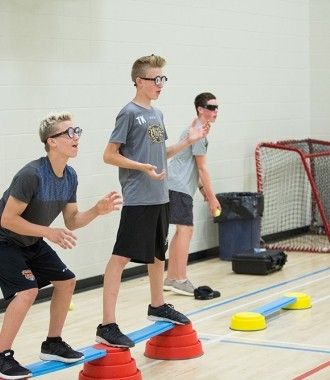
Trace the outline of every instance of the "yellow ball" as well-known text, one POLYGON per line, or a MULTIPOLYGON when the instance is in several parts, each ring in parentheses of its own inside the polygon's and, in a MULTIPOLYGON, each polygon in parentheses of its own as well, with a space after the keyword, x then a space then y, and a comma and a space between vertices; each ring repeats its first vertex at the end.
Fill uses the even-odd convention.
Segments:
POLYGON ((69 311, 73 311, 75 307, 73 302, 71 302, 69 307, 69 311))
POLYGON ((214 213, 214 217, 216 217, 220 216, 221 212, 218 208, 217 208, 214 213))

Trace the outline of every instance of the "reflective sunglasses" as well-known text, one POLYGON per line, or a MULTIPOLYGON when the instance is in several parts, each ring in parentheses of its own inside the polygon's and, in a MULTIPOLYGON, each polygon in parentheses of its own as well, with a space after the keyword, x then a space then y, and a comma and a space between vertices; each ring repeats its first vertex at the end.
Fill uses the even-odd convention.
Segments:
POLYGON ((206 104, 207 105, 203 105, 202 108, 209 109, 207 110, 214 111, 218 109, 218 105, 214 105, 206 104))
POLYGON ((141 78, 139 79, 145 80, 154 81, 155 85, 157 85, 157 86, 161 84, 163 85, 167 82, 168 78, 165 76, 157 76, 153 78, 141 78))
POLYGON ((44 142, 45 143, 47 142, 48 138, 55 138, 66 134, 69 138, 73 139, 76 134, 79 138, 80 137, 82 133, 82 129, 78 127, 72 128, 74 127, 70 127, 64 131, 58 133, 48 137, 44 142))

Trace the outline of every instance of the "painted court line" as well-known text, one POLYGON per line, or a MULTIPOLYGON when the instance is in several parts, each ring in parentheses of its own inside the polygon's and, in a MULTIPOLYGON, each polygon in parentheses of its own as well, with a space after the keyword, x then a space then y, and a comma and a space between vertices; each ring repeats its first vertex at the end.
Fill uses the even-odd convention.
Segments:
POLYGON ((237 297, 232 298, 228 300, 220 302, 207 306, 195 311, 185 314, 188 316, 195 315, 211 309, 231 303, 242 299, 247 298, 253 295, 259 294, 266 291, 287 285, 300 280, 317 275, 326 271, 330 271, 330 267, 328 267, 317 271, 306 274, 307 275, 300 276, 290 280, 284 281, 275 285, 270 286, 248 293, 242 295, 237 297))
POLYGON ((276 345, 299 346, 306 349, 311 350, 330 351, 330 346, 326 346, 309 344, 296 342, 281 341, 264 339, 248 338, 243 337, 233 336, 233 339, 236 339, 241 341, 260 342, 264 343, 265 342, 269 343, 276 345))
POLYGON ((294 380, 301 380, 306 379, 306 378, 311 376, 320 371, 330 366, 330 361, 328 361, 321 365, 293 379, 294 380))
MULTIPOLYGON (((267 347, 275 349, 280 349, 301 351, 325 354, 329 354, 330 350, 325 347, 308 345, 308 346, 299 347, 299 344, 287 342, 276 342, 272 341, 250 342, 234 341, 241 338, 235 336, 240 332, 235 331, 231 331, 224 335, 208 334, 198 334, 199 339, 203 341, 203 347, 222 342, 230 344, 239 344, 257 347, 267 347)), ((330 267, 329 267, 316 271, 270 286, 249 293, 207 306, 195 311, 185 314, 188 316, 195 315, 222 306, 268 291, 274 289, 323 273, 329 271, 330 267)), ((283 292, 279 291, 272 294, 258 299, 254 301, 247 302, 243 305, 236 306, 204 318, 194 321, 194 325, 216 317, 220 315, 227 314, 235 310, 244 308, 250 305, 258 303, 269 298, 273 298, 277 295, 283 295, 283 292)), ((163 361, 159 360, 155 360, 140 367, 141 370, 155 366, 163 361)), ((322 277, 321 279, 312 280, 307 283, 304 283, 304 286, 317 282, 318 282, 330 277, 330 275, 322 277)), ((288 292, 302 287, 299 285, 295 285, 285 291, 288 292)), ((319 300, 313 300, 314 304, 324 299, 319 300)), ((295 380, 300 380, 300 378, 296 378, 295 380)), ((324 297, 325 299, 329 297, 324 297)))
MULTIPOLYGON (((221 306, 265 292, 268 290, 275 289, 298 281, 330 270, 330 267, 328 267, 299 277, 257 290, 234 298, 205 307, 187 314, 188 315, 194 315, 221 306)), ((141 330, 135 331, 130 334, 136 343, 140 342, 147 339, 151 336, 157 335, 174 327, 173 324, 167 323, 157 323, 151 326, 148 326, 141 330)), ((30 365, 34 377, 39 376, 45 373, 54 372, 68 367, 69 366, 62 363, 55 362, 51 362, 47 364, 42 362, 30 365)), ((86 357, 84 361, 77 362, 77 364, 85 361, 89 361, 101 356, 105 356, 105 352, 94 350, 92 346, 85 347, 86 353, 86 357)), ((223 339, 222 342, 238 344, 261 345, 259 344, 234 342, 227 339, 223 339)), ((287 347, 282 347, 267 345, 270 347, 292 349, 287 347)), ((246 304, 260 302, 260 298, 255 301, 246 304)), ((227 309, 220 314, 228 313, 227 309)), ((273 295, 263 298, 274 297, 274 293, 273 295)), ((319 279, 310 282, 315 282, 320 281, 319 279)), ((216 317, 216 314, 211 317, 216 317)), ((203 321, 203 319, 196 323, 203 321)), ((330 351, 326 352, 330 354, 330 351)), ((304 286, 306 286, 305 282, 304 286)))
MULTIPOLYGON (((304 343, 304 344, 293 342, 288 342, 269 340, 257 339, 249 337, 248 338, 237 336, 241 332, 237 331, 232 331, 225 335, 221 335, 222 342, 239 343, 252 345, 259 346, 264 346, 277 348, 292 349, 309 352, 330 353, 330 347, 326 346, 314 345, 304 343), (228 339, 222 339, 222 337, 226 337, 228 339), (237 340, 236 342, 229 339, 237 340), (294 345, 296 347, 290 347, 294 345)), ((199 334, 199 339, 209 341, 210 339, 207 337, 211 337, 212 341, 219 341, 220 337, 219 335, 210 333, 199 334)), ((314 300, 313 303, 316 304, 322 301, 324 301, 330 298, 330 296, 326 296, 319 299, 314 300)), ((198 322, 203 322, 204 320, 213 318, 215 316, 214 314, 207 318, 201 319, 197 321, 198 322)), ((222 312, 222 314, 226 314, 227 310, 222 312)), ((218 316, 219 312, 215 315, 218 316)), ((195 320, 194 324, 196 324, 195 320)), ((237 309, 237 307, 234 308, 237 309)))
MULTIPOLYGON (((234 306, 229 309, 223 310, 217 313, 213 313, 212 315, 194 321, 194 325, 214 318, 220 316, 228 314, 238 310, 247 310, 249 306, 254 304, 259 303, 270 298, 273 298, 278 295, 283 295, 283 291, 279 291, 255 300, 247 302, 242 305, 234 306)), ((330 277, 330 275, 307 282, 305 282, 303 286, 308 286, 316 282, 322 281, 330 277)), ((217 306, 222 306, 229 303, 239 300, 239 298, 235 297, 237 298, 230 299, 222 303, 218 303, 217 306)), ((295 286, 287 289, 286 292, 290 292, 297 289, 301 289, 300 284, 295 286)), ((196 314, 200 312, 200 310, 207 311, 205 310, 213 309, 214 304, 209 307, 203 308, 191 314, 196 314)), ((321 301, 319 300, 313 300, 313 305, 321 301)), ((246 298, 245 294, 242 298, 246 298)), ((325 299, 329 297, 325 297, 325 299)))
POLYGON ((307 352, 313 353, 330 354, 330 349, 326 350, 318 349, 311 349, 299 347, 292 347, 285 345, 278 345, 263 343, 265 344, 258 343, 246 342, 242 342, 226 339, 222 339, 221 342, 233 344, 249 346, 260 347, 266 347, 276 349, 280 349, 307 352))

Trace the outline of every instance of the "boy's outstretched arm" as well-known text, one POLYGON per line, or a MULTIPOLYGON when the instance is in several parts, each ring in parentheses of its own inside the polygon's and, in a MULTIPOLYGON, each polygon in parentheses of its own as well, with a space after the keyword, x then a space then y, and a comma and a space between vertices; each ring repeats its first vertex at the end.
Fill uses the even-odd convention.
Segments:
POLYGON ((197 128, 195 128, 196 123, 198 119, 194 119, 191 127, 190 127, 188 135, 186 139, 182 140, 181 140, 175 144, 168 147, 166 147, 166 151, 167 157, 168 159, 172 157, 187 147, 193 144, 197 141, 201 139, 206 137, 209 132, 210 128, 210 123, 208 122, 204 123, 204 124, 197 128))

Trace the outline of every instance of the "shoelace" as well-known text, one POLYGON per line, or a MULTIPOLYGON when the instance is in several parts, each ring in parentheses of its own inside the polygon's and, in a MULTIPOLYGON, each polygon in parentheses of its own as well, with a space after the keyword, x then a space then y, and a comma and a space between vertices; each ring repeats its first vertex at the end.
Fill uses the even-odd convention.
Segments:
POLYGON ((164 304, 166 305, 164 309, 165 316, 166 315, 172 314, 178 315, 179 313, 179 312, 175 310, 173 305, 171 304, 164 304))
POLYGON ((115 338, 123 335, 119 328, 117 324, 115 324, 112 333, 113 331, 113 335, 115 336, 115 338))
POLYGON ((53 343, 53 348, 55 351, 55 353, 66 353, 64 352, 72 351, 72 349, 70 345, 63 341, 61 341, 59 342, 53 343))
POLYGON ((3 365, 2 364, 1 368, 5 366, 5 364, 9 364, 11 366, 16 365, 14 366, 19 365, 20 365, 15 359, 13 356, 13 352, 8 355, 4 355, 2 356, 4 360, 3 365))
POLYGON ((61 344, 68 350, 72 350, 72 347, 68 344, 66 342, 62 341, 61 344))

